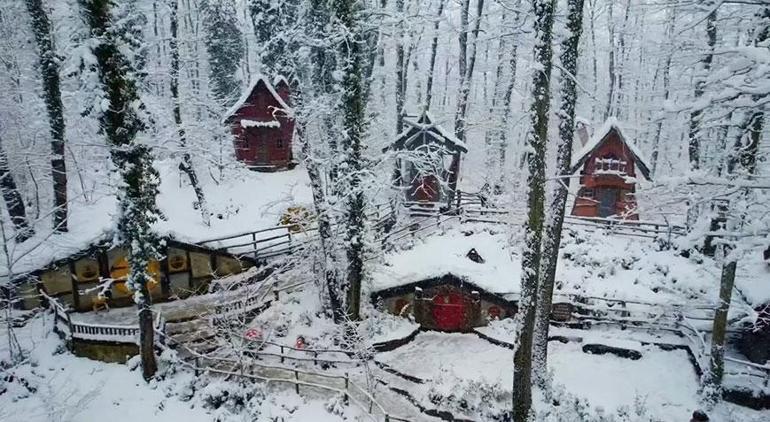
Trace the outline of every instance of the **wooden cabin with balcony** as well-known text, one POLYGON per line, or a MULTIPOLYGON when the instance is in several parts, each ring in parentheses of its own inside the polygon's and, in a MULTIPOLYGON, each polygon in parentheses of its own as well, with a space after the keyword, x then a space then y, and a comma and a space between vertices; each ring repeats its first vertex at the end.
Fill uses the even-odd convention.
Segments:
POLYGON ((647 180, 651 180, 649 167, 633 144, 629 143, 615 121, 608 121, 605 125, 573 158, 571 174, 579 173, 579 188, 571 215, 583 217, 617 218, 639 220, 635 195, 640 176, 647 180))
POLYGON ((290 87, 285 78, 279 76, 272 83, 264 76, 259 76, 255 80, 228 112, 224 118, 223 123, 228 125, 233 135, 236 159, 244 163, 253 170, 269 172, 290 169, 296 165, 292 152, 295 123, 290 103, 290 87))

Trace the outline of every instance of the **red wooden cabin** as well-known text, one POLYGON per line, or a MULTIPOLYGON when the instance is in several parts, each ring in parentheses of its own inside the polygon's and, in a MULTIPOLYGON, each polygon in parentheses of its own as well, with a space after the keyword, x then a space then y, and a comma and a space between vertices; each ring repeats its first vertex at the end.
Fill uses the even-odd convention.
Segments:
POLYGON ((290 89, 286 80, 279 76, 272 85, 265 76, 259 76, 233 107, 227 113, 223 122, 229 126, 234 138, 235 158, 257 171, 275 171, 294 167, 292 148, 295 124, 290 103, 290 89))
POLYGON ((401 172, 401 180, 407 185, 406 196, 408 201, 431 202, 441 202, 451 194, 450 189, 457 184, 461 154, 467 152, 467 146, 452 134, 436 123, 429 112, 425 111, 415 120, 404 118, 405 129, 397 138, 391 146, 384 148, 383 152, 394 150, 400 152, 403 158, 398 166, 401 172))
POLYGON ((638 174, 651 181, 648 166, 634 146, 626 141, 615 121, 608 121, 602 129, 581 150, 573 159, 572 174, 580 171, 580 186, 571 215, 586 217, 614 217, 638 220, 635 196, 638 174))

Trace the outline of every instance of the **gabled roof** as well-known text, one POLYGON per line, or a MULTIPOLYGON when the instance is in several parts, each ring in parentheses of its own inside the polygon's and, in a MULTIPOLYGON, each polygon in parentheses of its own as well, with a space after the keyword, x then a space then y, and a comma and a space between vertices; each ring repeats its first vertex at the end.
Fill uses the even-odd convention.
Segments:
POLYGON ((618 139, 627 147, 636 165, 640 172, 647 180, 651 180, 650 168, 643 156, 636 146, 626 140, 621 131, 618 121, 614 118, 609 118, 605 123, 581 149, 578 153, 573 155, 572 165, 570 173, 573 174, 580 170, 595 150, 608 141, 613 133, 617 135, 618 139))
POLYGON ((411 119, 404 119, 404 122, 407 127, 404 131, 397 135, 396 139, 393 144, 383 149, 383 153, 391 149, 400 150, 408 149, 408 145, 418 138, 422 138, 424 142, 431 142, 442 145, 452 151, 459 151, 465 153, 468 151, 466 144, 439 125, 434 123, 434 119, 426 109, 416 121, 411 119))
MULTIPOLYGON (((247 90, 243 92, 242 96, 239 99, 233 106, 229 108, 224 117, 221 123, 227 123, 242 107, 246 105, 248 100, 261 83, 272 96, 279 105, 279 109, 287 115, 292 115, 293 111, 289 105, 279 96, 273 85, 265 75, 258 75, 251 83, 247 90)), ((275 81, 279 81, 277 77, 275 81)))
POLYGON ((274 78, 273 82, 273 86, 276 87, 280 85, 280 84, 284 84, 288 86, 290 86, 288 82, 287 78, 282 75, 278 75, 274 78))

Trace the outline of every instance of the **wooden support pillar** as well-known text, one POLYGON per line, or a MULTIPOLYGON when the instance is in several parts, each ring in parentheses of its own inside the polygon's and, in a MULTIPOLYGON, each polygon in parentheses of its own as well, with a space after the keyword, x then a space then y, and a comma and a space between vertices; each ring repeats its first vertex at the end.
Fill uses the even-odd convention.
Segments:
POLYGON ((78 283, 75 265, 75 261, 71 260, 69 263, 70 276, 71 280, 71 286, 72 294, 73 306, 76 310, 80 310, 80 303, 79 294, 78 283))

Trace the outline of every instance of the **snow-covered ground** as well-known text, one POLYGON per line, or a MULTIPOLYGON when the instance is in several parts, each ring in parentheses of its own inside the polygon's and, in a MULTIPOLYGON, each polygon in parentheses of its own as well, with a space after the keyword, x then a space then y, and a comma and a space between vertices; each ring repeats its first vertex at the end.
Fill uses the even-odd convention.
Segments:
MULTIPOLYGON (((549 369, 553 374, 553 383, 564 388, 570 395, 587 400, 592 407, 601 407, 611 415, 623 407, 632 409, 640 403, 655 420, 668 421, 687 421, 694 409, 698 409, 698 378, 684 350, 665 351, 651 345, 643 346, 638 342, 630 340, 642 354, 642 359, 632 360, 611 355, 596 355, 583 353, 581 343, 571 342, 565 344, 553 341, 549 345, 549 369)), ((475 402, 477 412, 490 408, 506 409, 509 404, 513 373, 513 350, 493 345, 472 334, 421 333, 413 342, 394 351, 380 354, 375 358, 402 372, 425 379, 427 383, 413 386, 413 393, 427 401, 441 397, 446 404, 448 395, 463 398, 473 406, 477 395, 488 398, 484 391, 495 390, 494 395, 502 401, 492 406, 479 400, 475 402)), ((770 411, 758 412, 726 404, 718 413, 726 418, 715 420, 758 421, 770 419, 770 411)))
MULTIPOLYGON (((669 305, 673 304, 704 305, 716 303, 718 293, 720 265, 709 258, 700 257, 686 258, 679 255, 676 250, 661 250, 652 239, 620 235, 568 226, 562 242, 561 256, 558 264, 556 294, 570 294, 669 305)), ((408 248, 387 254, 382 263, 373 266, 370 290, 374 291, 419 281, 451 273, 482 289, 514 298, 518 296, 521 269, 519 240, 515 237, 511 240, 504 226, 450 226, 444 231, 410 240, 408 248), (473 248, 485 259, 484 263, 473 262, 465 256, 473 248)), ((745 296, 736 295, 734 303, 758 304, 770 299, 770 283, 759 283, 763 273, 770 278, 770 267, 761 261, 761 255, 757 254, 743 261, 735 285, 745 296)))
MULTIPOLYGON (((346 420, 360 420, 361 415, 357 408, 334 406, 335 401, 326 397, 309 398, 295 394, 292 389, 280 386, 266 388, 195 376, 189 371, 176 371, 161 357, 161 377, 148 383, 143 380, 134 360, 125 365, 103 363, 76 357, 66 351, 57 336, 50 332, 51 324, 50 316, 41 314, 29 321, 27 325, 15 331, 22 346, 29 354, 25 362, 4 372, 0 382, 0 422, 62 422, 77 421, 96 422, 108 420, 112 422, 161 421, 209 422, 274 421, 272 420, 334 422, 346 420)), ((7 334, 4 329, 0 335, 0 362, 8 359, 7 334)))
MULTIPOLYGON (((228 169, 226 177, 218 186, 208 175, 200 177, 211 215, 209 227, 204 224, 199 211, 193 207, 196 197, 186 178, 172 162, 159 162, 155 164, 159 171, 161 182, 157 203, 165 218, 156 224, 155 229, 160 235, 168 235, 178 240, 194 243, 214 238, 278 225, 282 214, 291 206, 312 207, 312 198, 306 171, 302 166, 285 172, 261 173, 238 167, 228 169)), ((45 231, 39 231, 36 236, 19 245, 10 245, 15 274, 35 270, 55 260, 64 258, 83 249, 96 242, 109 240, 114 227, 117 208, 115 196, 107 185, 100 189, 91 202, 85 202, 82 197, 75 198, 69 210, 68 223, 72 229, 69 233, 52 235, 45 231)), ((7 273, 7 264, 4 257, 0 257, 0 275, 7 273)))

